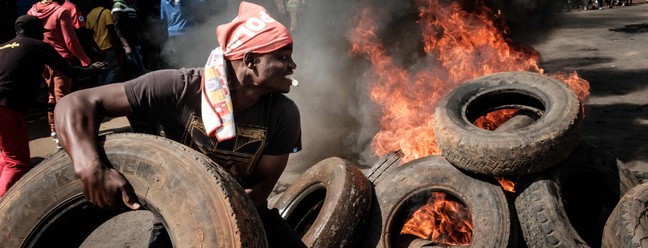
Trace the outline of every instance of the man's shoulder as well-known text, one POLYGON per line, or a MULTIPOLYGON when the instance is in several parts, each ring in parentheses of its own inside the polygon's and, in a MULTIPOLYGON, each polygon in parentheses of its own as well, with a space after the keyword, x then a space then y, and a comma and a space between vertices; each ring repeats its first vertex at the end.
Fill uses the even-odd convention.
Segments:
POLYGON ((182 68, 178 69, 163 69, 152 71, 137 78, 128 81, 147 81, 151 80, 159 83, 162 82, 182 82, 191 84, 197 81, 199 84, 201 78, 203 74, 203 68, 182 68))
POLYGON ((18 35, 13 39, 5 43, 2 43, 0 46, 5 47, 10 47, 29 46, 50 46, 49 44, 41 40, 37 39, 31 37, 18 35))
POLYGON ((286 111, 295 111, 299 112, 298 108, 295 102, 287 96, 284 94, 275 93, 270 95, 271 100, 273 103, 273 107, 279 109, 277 110, 286 111))

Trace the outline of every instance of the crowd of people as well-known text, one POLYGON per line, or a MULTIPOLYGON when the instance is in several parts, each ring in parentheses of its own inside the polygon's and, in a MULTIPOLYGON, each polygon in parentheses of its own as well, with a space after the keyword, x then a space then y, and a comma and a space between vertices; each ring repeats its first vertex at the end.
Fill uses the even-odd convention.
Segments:
POLYGON ((614 6, 622 7, 626 6, 630 6, 633 4, 633 0, 566 0, 562 2, 564 3, 562 7, 569 11, 573 9, 585 11, 595 9, 601 10, 603 7, 614 8, 614 6))
MULTIPOLYGON (((275 210, 268 209, 267 198, 286 166, 290 154, 301 150, 301 132, 299 111, 295 103, 286 96, 292 84, 291 75, 297 67, 291 56, 293 41, 290 30, 273 18, 265 8, 257 4, 241 1, 236 19, 217 26, 215 50, 204 52, 207 62, 204 67, 188 68, 173 63, 155 64, 150 58, 166 53, 171 58, 180 51, 172 45, 156 51, 149 46, 151 41, 142 36, 147 28, 137 3, 133 0, 93 0, 85 2, 83 7, 67 0, 41 0, 28 4, 19 0, 10 8, 13 12, 12 38, 4 33, 0 45, 0 133, 0 197, 31 168, 28 133, 23 114, 35 100, 43 80, 49 89, 48 116, 54 142, 72 158, 75 173, 80 178, 86 199, 99 207, 114 209, 140 209, 139 201, 127 179, 107 162, 98 145, 98 129, 103 117, 128 116, 130 121, 140 121, 163 128, 166 137, 191 147, 207 155, 225 169, 241 184, 256 207, 264 225, 271 247, 305 247, 275 210), (88 87, 73 87, 83 81, 89 81, 88 87)), ((184 38, 201 19, 197 12, 211 9, 200 5, 211 2, 201 0, 160 0, 159 19, 164 21, 169 44, 184 38)), ((272 3, 278 10, 297 10, 302 1, 278 0, 272 3)))

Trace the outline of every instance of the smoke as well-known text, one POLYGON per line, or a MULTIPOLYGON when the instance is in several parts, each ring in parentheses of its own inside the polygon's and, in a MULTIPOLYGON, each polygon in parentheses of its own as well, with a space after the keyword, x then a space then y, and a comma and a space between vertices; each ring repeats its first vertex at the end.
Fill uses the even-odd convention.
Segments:
POLYGON ((302 117, 302 133, 303 151, 291 156, 289 164, 291 170, 302 171, 325 158, 335 156, 344 158, 361 166, 369 166, 373 161, 370 146, 372 137, 378 131, 377 116, 378 112, 367 96, 368 88, 361 80, 366 70, 366 61, 350 57, 348 53, 350 46, 347 36, 350 20, 355 13, 352 1, 330 0, 328 1, 308 1, 306 7, 298 18, 299 24, 298 29, 293 35, 295 39, 293 56, 298 66, 294 76, 300 80, 300 86, 292 89, 289 95, 299 106, 302 117))

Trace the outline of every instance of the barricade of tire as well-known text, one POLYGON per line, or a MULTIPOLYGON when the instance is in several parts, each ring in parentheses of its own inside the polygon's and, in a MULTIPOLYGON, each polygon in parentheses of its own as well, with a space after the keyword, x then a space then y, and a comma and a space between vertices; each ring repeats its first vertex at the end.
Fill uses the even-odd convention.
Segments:
POLYGON ((488 75, 471 80, 456 88, 439 103, 435 115, 435 132, 442 154, 455 166, 478 174, 519 178, 518 193, 515 197, 515 206, 525 241, 529 247, 579 247, 600 246, 604 222, 622 194, 638 183, 636 177, 612 156, 581 142, 582 132, 582 109, 577 97, 563 82, 537 73, 521 72, 506 72, 488 75), (526 126, 512 125, 512 129, 491 131, 479 128, 472 123, 479 117, 498 109, 515 109, 531 114, 519 123, 534 119, 526 126))
POLYGON ((372 197, 372 186, 363 173, 352 163, 344 159, 332 156, 317 163, 302 174, 276 201, 273 207, 278 209, 280 214, 297 233, 308 247, 357 247, 358 238, 369 210, 372 197))
POLYGON ((606 248, 627 247, 639 248, 642 247, 648 247, 648 216, 646 212, 648 204, 648 183, 643 183, 629 190, 621 199, 608 218, 605 225, 603 233, 602 247, 606 248))
POLYGON ((551 169, 524 181, 519 185, 515 203, 516 209, 527 245, 531 247, 600 247, 603 228, 608 217, 622 196, 628 191, 639 183, 635 176, 619 161, 615 157, 588 144, 582 142, 570 156, 551 169))
MULTIPOLYGON (((225 171, 204 155, 190 148, 162 137, 130 133, 107 135, 101 144, 110 163, 121 171, 132 184, 144 208, 150 211, 164 223, 174 247, 268 247, 262 224, 254 206, 240 185, 225 171)), ((0 247, 78 247, 92 231, 109 219, 123 212, 101 210, 88 203, 83 196, 80 179, 75 176, 71 162, 66 153, 61 151, 48 158, 33 169, 14 185, 0 201, 0 247)))
POLYGON ((556 79, 536 73, 526 72, 502 72, 475 78, 455 88, 438 103, 435 112, 435 131, 436 139, 443 156, 455 166, 476 173, 494 176, 521 176, 545 170, 566 158, 579 143, 582 135, 582 117, 581 106, 575 93, 564 83, 556 79), (477 127, 472 123, 478 118, 490 112, 502 109, 515 109, 537 113, 540 118, 528 126, 505 132, 495 132, 477 127))
POLYGON ((395 243, 399 234, 398 225, 403 209, 407 207, 408 198, 426 191, 435 191, 444 192, 453 196, 462 201, 472 212, 473 236, 470 247, 515 247, 517 243, 517 227, 513 217, 511 206, 503 191, 494 179, 461 171, 452 165, 441 156, 428 156, 391 168, 390 173, 375 185, 375 199, 362 240, 362 247, 396 247, 395 243))

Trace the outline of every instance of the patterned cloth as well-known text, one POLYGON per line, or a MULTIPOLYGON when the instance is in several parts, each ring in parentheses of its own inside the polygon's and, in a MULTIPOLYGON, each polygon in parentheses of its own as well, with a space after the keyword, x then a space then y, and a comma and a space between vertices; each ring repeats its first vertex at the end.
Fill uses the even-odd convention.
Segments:
POLYGON ((205 66, 205 70, 202 85, 202 100, 201 107, 202 117, 206 132, 210 136, 214 136, 220 141, 226 140, 236 136, 234 120, 233 109, 230 94, 227 84, 228 81, 226 76, 224 55, 222 50, 219 46, 211 52, 208 60, 205 66))

